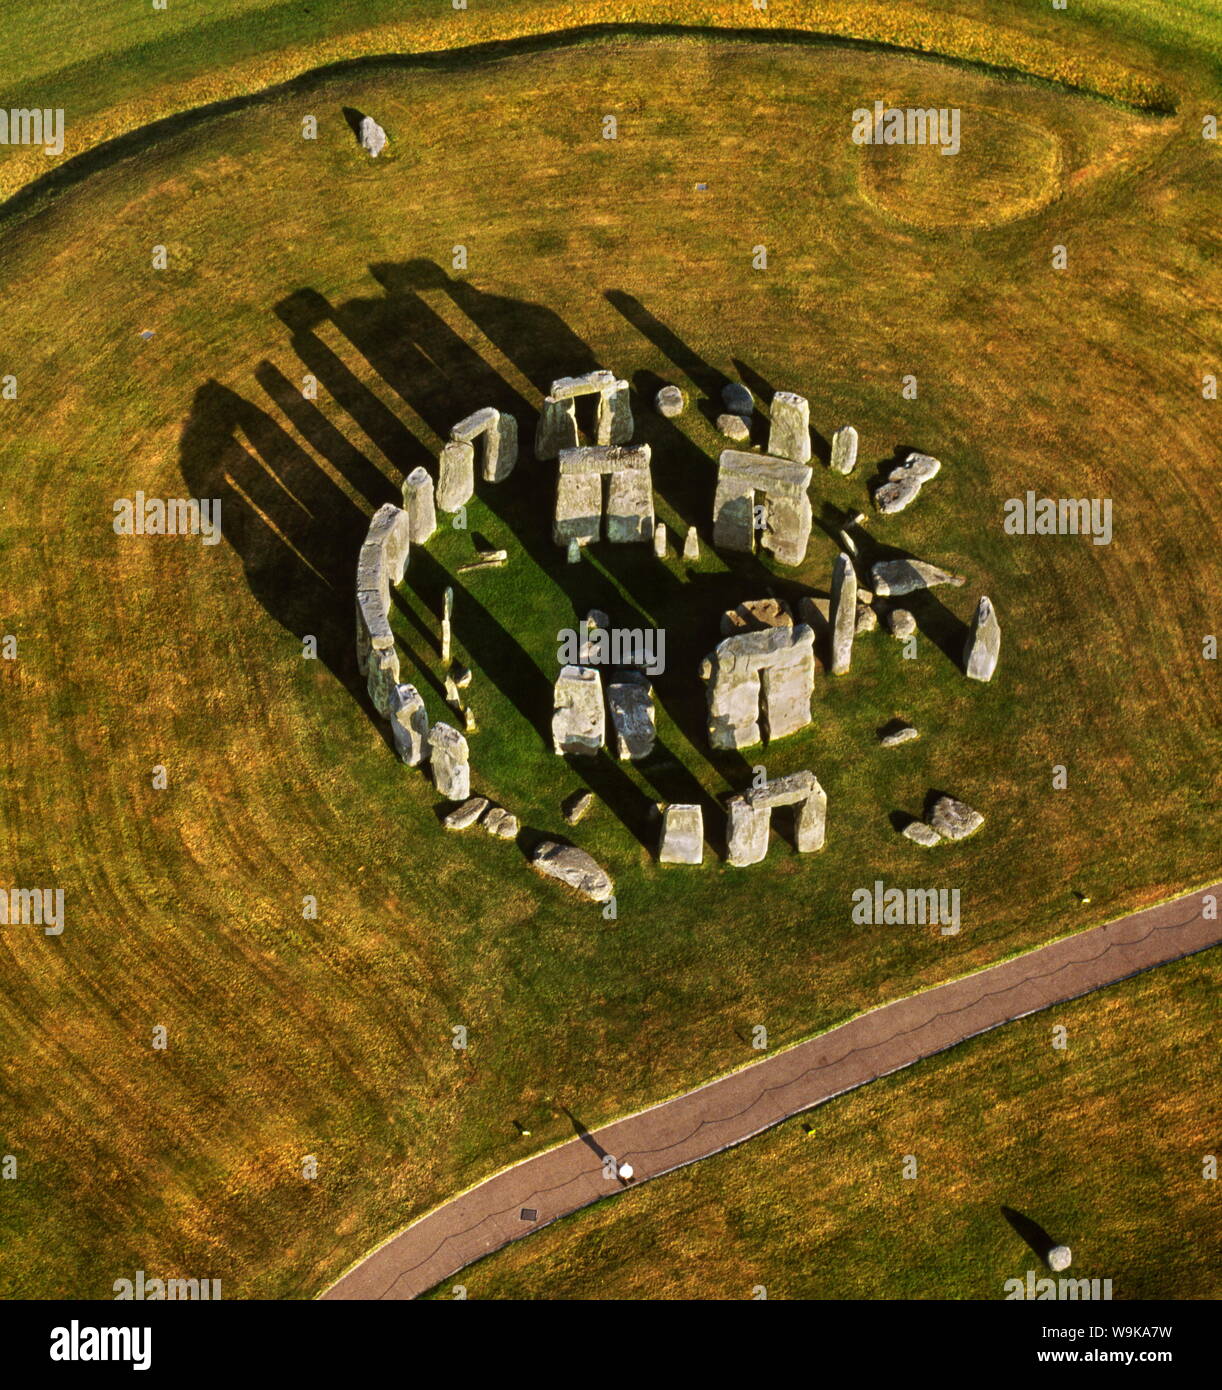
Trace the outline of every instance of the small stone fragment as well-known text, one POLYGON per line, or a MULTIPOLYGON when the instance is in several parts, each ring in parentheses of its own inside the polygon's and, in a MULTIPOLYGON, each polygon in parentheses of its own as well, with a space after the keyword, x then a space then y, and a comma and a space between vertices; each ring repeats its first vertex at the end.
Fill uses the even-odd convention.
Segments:
POLYGON ((896 638, 905 639, 915 634, 917 630, 916 620, 910 611, 902 608, 897 608, 890 611, 887 615, 887 623, 889 632, 896 638))
POLYGON ((919 731, 914 727, 902 721, 896 720, 882 730, 879 735, 879 741, 883 747, 893 747, 920 738, 919 731))
POLYGON ((952 797, 944 795, 935 802, 929 814, 930 825, 945 839, 956 840, 964 839, 976 832, 984 822, 984 817, 964 803, 952 797))
POLYGON ((1063 1245, 1056 1245, 1048 1252, 1047 1259, 1048 1266, 1051 1271, 1059 1273, 1070 1267, 1072 1256, 1070 1248, 1063 1245))
POLYGON ((735 442, 742 443, 749 443, 751 436, 749 424, 741 415, 730 413, 723 413, 717 417, 717 428, 722 435, 735 442))
POLYGON ((480 796, 470 798, 449 812, 443 819, 442 825, 447 829, 458 830, 467 829, 477 821, 489 807, 489 799, 480 796))
POLYGON ((910 840, 923 847, 933 847, 941 842, 941 836, 928 825, 919 821, 913 821, 902 830, 902 835, 910 840))
POLYGON ((655 400, 657 412, 667 418, 674 418, 682 414, 686 406, 686 399, 682 390, 677 385, 664 385, 657 393, 655 400))
POLYGON ((581 562, 582 556, 582 548, 578 539, 573 538, 568 541, 566 558, 569 564, 576 564, 581 562))
POLYGON ((722 390, 721 395, 726 411, 748 420, 754 414, 754 399, 749 389, 740 383, 728 383, 722 390))
POLYGON ((683 547, 683 560, 688 563, 694 563, 700 559, 700 544, 696 526, 690 526, 686 534, 683 547))
POLYGON ((534 851, 529 862, 535 871, 560 881, 571 887, 587 900, 605 904, 614 894, 614 884, 609 874, 587 853, 575 847, 544 840, 534 851))
POLYGON ((593 793, 589 791, 579 791, 568 798, 562 808, 564 818, 569 825, 577 825, 588 813, 594 804, 595 798, 593 793))
POLYGON ((878 626, 878 618, 873 608, 867 603, 859 602, 856 609, 855 626, 855 634, 859 635, 864 632, 868 632, 876 630, 878 626))

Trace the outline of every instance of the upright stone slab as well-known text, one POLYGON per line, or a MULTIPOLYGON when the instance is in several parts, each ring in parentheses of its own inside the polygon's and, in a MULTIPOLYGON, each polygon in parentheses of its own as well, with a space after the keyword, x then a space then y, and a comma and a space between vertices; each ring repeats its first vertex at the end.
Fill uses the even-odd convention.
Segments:
POLYGON ((833 569, 831 606, 832 654, 831 675, 848 674, 851 666, 853 641, 856 629, 857 597, 857 580, 851 557, 842 552, 837 556, 833 569))
POLYGON ((655 710, 651 686, 646 676, 634 674, 630 677, 611 682, 608 687, 608 703, 616 736, 617 753, 619 760, 640 760, 652 755, 656 738, 655 710))
POLYGON ((693 563, 698 561, 700 557, 700 547, 698 534, 696 526, 690 526, 685 536, 682 554, 683 560, 688 563, 693 563))
POLYGON ((549 461, 557 458, 562 450, 577 448, 579 441, 575 400, 571 397, 560 399, 550 396, 544 399, 536 432, 535 455, 538 460, 549 461))
POLYGON ((611 473, 608 489, 606 513, 606 539, 613 543, 648 543, 653 536, 655 521, 649 445, 644 445, 637 449, 621 449, 622 463, 611 473))
POLYGON ((573 543, 580 545, 596 541, 600 538, 602 523, 602 475, 597 472, 565 471, 563 466, 558 475, 552 538, 556 544, 571 548, 573 543))
POLYGON ((403 503, 409 519, 409 532, 411 544, 421 544, 428 541, 437 529, 433 478, 423 467, 418 466, 405 477, 402 485, 403 503))
POLYGON ((832 435, 830 467, 832 471, 844 475, 851 474, 857 461, 858 447, 858 433, 850 424, 836 430, 832 435))
POLYGON ((485 450, 482 463, 482 476, 485 481, 495 483, 503 481, 511 475, 518 459, 518 425, 515 417, 503 412, 498 415, 497 427, 485 436, 485 450))
POLYGON ((553 746, 556 754, 592 756, 597 754, 605 743, 605 719, 601 676, 598 669, 563 666, 554 687, 554 709, 552 723, 553 746))
POLYGON ((969 678, 986 682, 990 680, 995 671, 999 656, 1000 644, 1000 628, 994 609, 988 596, 982 596, 976 608, 964 653, 964 670, 969 678))
POLYGON ((596 438, 599 445, 619 445, 629 443, 632 438, 634 423, 630 401, 628 381, 616 381, 613 387, 599 393, 596 420, 596 438))
POLYGON ((387 143, 387 137, 385 131, 372 117, 363 116, 359 124, 358 139, 362 147, 371 157, 376 158, 380 155, 387 143))
POLYGON ((797 496, 779 494, 768 497, 765 503, 765 524, 760 538, 762 547, 771 552, 778 563, 793 566, 801 565, 805 557, 813 522, 811 503, 806 491, 797 496))
POLYGON ((767 855, 770 827, 770 809, 752 807, 742 795, 731 798, 727 804, 727 862, 733 867, 746 867, 763 861, 767 855))
POLYGON ((418 766, 425 759, 429 729, 429 720, 423 700, 415 687, 409 684, 397 684, 392 689, 389 700, 389 715, 396 752, 402 761, 409 766, 418 766))
POLYGON ((811 723, 811 701, 813 693, 814 665, 813 630, 801 625, 793 630, 793 643, 783 657, 761 668, 761 722, 763 731, 770 741, 798 731, 811 723))
POLYGON ((803 464, 809 461, 812 453, 809 420, 809 402, 795 393, 779 391, 774 394, 770 407, 770 431, 768 449, 769 454, 803 464))
POLYGON ((391 695, 395 686, 399 685, 400 669, 397 651, 392 645, 390 648, 376 649, 370 653, 367 669, 367 690, 372 703, 380 716, 389 720, 391 695))
POLYGON ((470 500, 474 492, 474 446, 469 442, 451 440, 443 447, 440 458, 439 477, 435 492, 435 505, 445 512, 455 512, 470 500))
POLYGON ((441 722, 433 725, 428 736, 432 775, 435 787, 441 796, 450 801, 466 801, 470 796, 470 773, 468 744, 463 734, 449 725, 441 722))
POLYGON ((713 543, 716 548, 745 553, 753 553, 755 548, 754 503, 754 490, 752 484, 741 477, 721 472, 718 479, 713 503, 713 543))
POLYGON ((666 806, 662 813, 658 857, 660 863, 681 864, 702 864, 704 843, 702 808, 697 804, 672 803, 666 806))
POLYGON ((656 558, 665 559, 668 553, 668 542, 667 529, 664 523, 656 523, 653 534, 653 549, 656 558))

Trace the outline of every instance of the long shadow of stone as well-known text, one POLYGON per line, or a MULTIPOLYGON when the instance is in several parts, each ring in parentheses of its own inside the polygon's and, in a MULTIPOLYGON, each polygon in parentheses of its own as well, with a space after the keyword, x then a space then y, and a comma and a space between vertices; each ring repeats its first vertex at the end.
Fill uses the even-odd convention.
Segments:
POLYGON ((1003 1205, 1000 1209, 1002 1214, 1010 1225, 1027 1244, 1043 1263, 1047 1264, 1048 1256, 1057 1243, 1039 1224, 1029 1217, 1007 1206, 1003 1205))
MULTIPOLYGON (((751 366, 738 358, 733 358, 733 364, 741 379, 763 405, 763 419, 766 423, 768 405, 777 389, 771 382, 764 378, 751 366)), ((810 431, 812 439, 812 463, 828 464, 831 456, 830 438, 824 436, 812 423, 810 431)), ((768 428, 764 423, 761 445, 766 447, 768 428)), ((779 389, 797 390, 796 385, 779 389)), ((761 412, 757 406, 757 420, 761 412)), ((757 429, 753 426, 753 439, 757 429)))

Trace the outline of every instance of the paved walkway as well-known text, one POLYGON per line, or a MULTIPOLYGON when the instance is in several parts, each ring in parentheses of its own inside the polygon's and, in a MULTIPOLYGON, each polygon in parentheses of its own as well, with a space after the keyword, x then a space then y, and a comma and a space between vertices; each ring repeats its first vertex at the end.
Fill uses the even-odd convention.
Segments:
POLYGON ((409 1299, 421 1294, 480 1257, 624 1186, 617 1178, 604 1176, 603 1154, 633 1165, 635 1183, 653 1178, 737 1144, 795 1114, 997 1026, 1222 942, 1222 922, 1201 918, 1205 893, 1222 899, 1222 884, 1079 934, 868 1012, 815 1038, 664 1103, 580 1136, 496 1175, 424 1216, 353 1268, 323 1295, 327 1299, 409 1299))

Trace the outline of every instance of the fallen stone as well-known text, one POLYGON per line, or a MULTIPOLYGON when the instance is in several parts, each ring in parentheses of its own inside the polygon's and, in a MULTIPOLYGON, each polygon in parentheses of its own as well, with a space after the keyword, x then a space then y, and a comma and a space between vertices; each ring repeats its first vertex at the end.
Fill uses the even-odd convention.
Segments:
POLYGON ((955 575, 926 562, 904 559, 877 561, 872 568, 874 590, 877 595, 885 597, 904 595, 940 585, 962 586, 965 582, 964 577, 955 575))
POLYGON ((832 435, 830 466, 833 472, 846 475, 852 472, 857 461, 858 443, 858 434, 854 427, 846 425, 836 430, 832 435))
POLYGON ((880 744, 884 747, 892 747, 920 738, 919 731, 914 727, 901 721, 896 721, 880 732, 879 737, 880 744))
POLYGON ((505 820, 509 813, 499 806, 489 806, 483 816, 480 823, 482 828, 490 835, 498 835, 501 823, 505 820))
POLYGON ((590 855, 574 846, 563 845, 550 841, 542 841, 534 851, 529 862, 536 872, 563 882, 589 901, 604 903, 610 900, 614 892, 614 883, 610 876, 590 855))
POLYGON ((388 142, 386 134, 382 127, 369 116, 363 116, 359 126, 358 140, 362 147, 374 158, 378 157, 388 142))
POLYGON ((487 569, 502 567, 507 563, 508 557, 507 550, 497 550, 480 552, 478 560, 460 565, 457 572, 462 573, 487 569))
POLYGON ((832 650, 831 675, 842 675, 850 672, 853 643, 856 627, 857 593, 856 575, 850 556, 842 552, 837 556, 833 571, 831 604, 832 650))
POLYGON ((579 791, 568 798, 561 808, 567 824, 576 825, 585 817, 593 806, 595 801, 594 793, 587 791, 579 791))
POLYGON ((984 817, 963 802, 949 796, 942 796, 934 804, 929 815, 930 826, 942 837, 949 840, 961 840, 975 833, 984 822, 984 817))
POLYGON ((751 434, 749 424, 740 414, 724 413, 718 416, 716 424, 720 433, 734 442, 745 443, 750 442, 751 434))
POLYGON ((902 462, 888 475, 893 481, 905 476, 916 477, 923 483, 937 475, 942 465, 936 458, 920 452, 910 451, 902 462))
POLYGON ((662 814, 662 819, 658 857, 660 863, 683 864, 702 864, 704 847, 702 810, 699 805, 673 803, 666 806, 662 814))
POLYGON ((722 401, 727 411, 748 420, 754 414, 754 399, 749 389, 740 383, 729 383, 723 388, 721 393, 722 401))
POLYGON ((861 633, 873 631, 878 628, 878 618, 876 613, 869 603, 858 602, 856 610, 855 623, 855 634, 860 635, 861 633))
POLYGON ((888 612, 886 620, 889 632, 896 638, 905 639, 915 634, 917 630, 916 620, 910 611, 902 608, 896 608, 888 612))
POLYGON ((569 665, 561 669, 554 688, 554 709, 552 721, 553 748, 556 754, 592 756, 597 754, 605 742, 605 720, 601 674, 596 668, 582 668, 569 665))
POLYGON ((464 735, 449 725, 440 722, 432 726, 428 737, 433 781, 440 795, 450 801, 465 801, 470 795, 470 773, 468 744, 464 735))
POLYGON ((913 821, 903 829, 901 833, 904 837, 923 847, 933 847, 941 842, 941 836, 927 824, 919 821, 913 821))
POLYGON ((480 796, 470 798, 448 813, 443 819, 442 824, 446 829, 457 830, 465 830, 475 823, 489 807, 489 799, 480 796))
POLYGON ((806 399, 792 392, 776 391, 770 405, 770 429, 768 454, 803 464, 810 460, 812 452, 809 422, 809 404, 806 399))
POLYGON ((995 671, 999 656, 1000 644, 1000 630, 995 611, 988 596, 982 596, 977 606, 964 652, 964 673, 970 678, 986 682, 990 680, 995 671))
POLYGON ((694 563, 700 559, 700 544, 696 526, 690 526, 685 536, 682 555, 685 562, 694 563))
POLYGON ((517 817, 511 813, 506 812, 497 827, 495 833, 497 837, 506 840, 516 839, 520 831, 520 824, 517 817))
POLYGON ((921 489, 921 481, 913 476, 896 481, 888 481, 876 489, 873 495, 873 501, 880 514, 893 515, 902 511, 915 500, 921 489))
POLYGON ((794 623, 792 611, 784 601, 774 598, 742 601, 733 609, 723 613, 719 624, 722 636, 730 636, 737 632, 756 631, 774 627, 792 628, 794 623))
POLYGON ((655 398, 655 403, 658 413, 667 418, 674 418, 682 414, 686 406, 686 398, 684 392, 676 385, 666 385, 659 390, 655 398))

